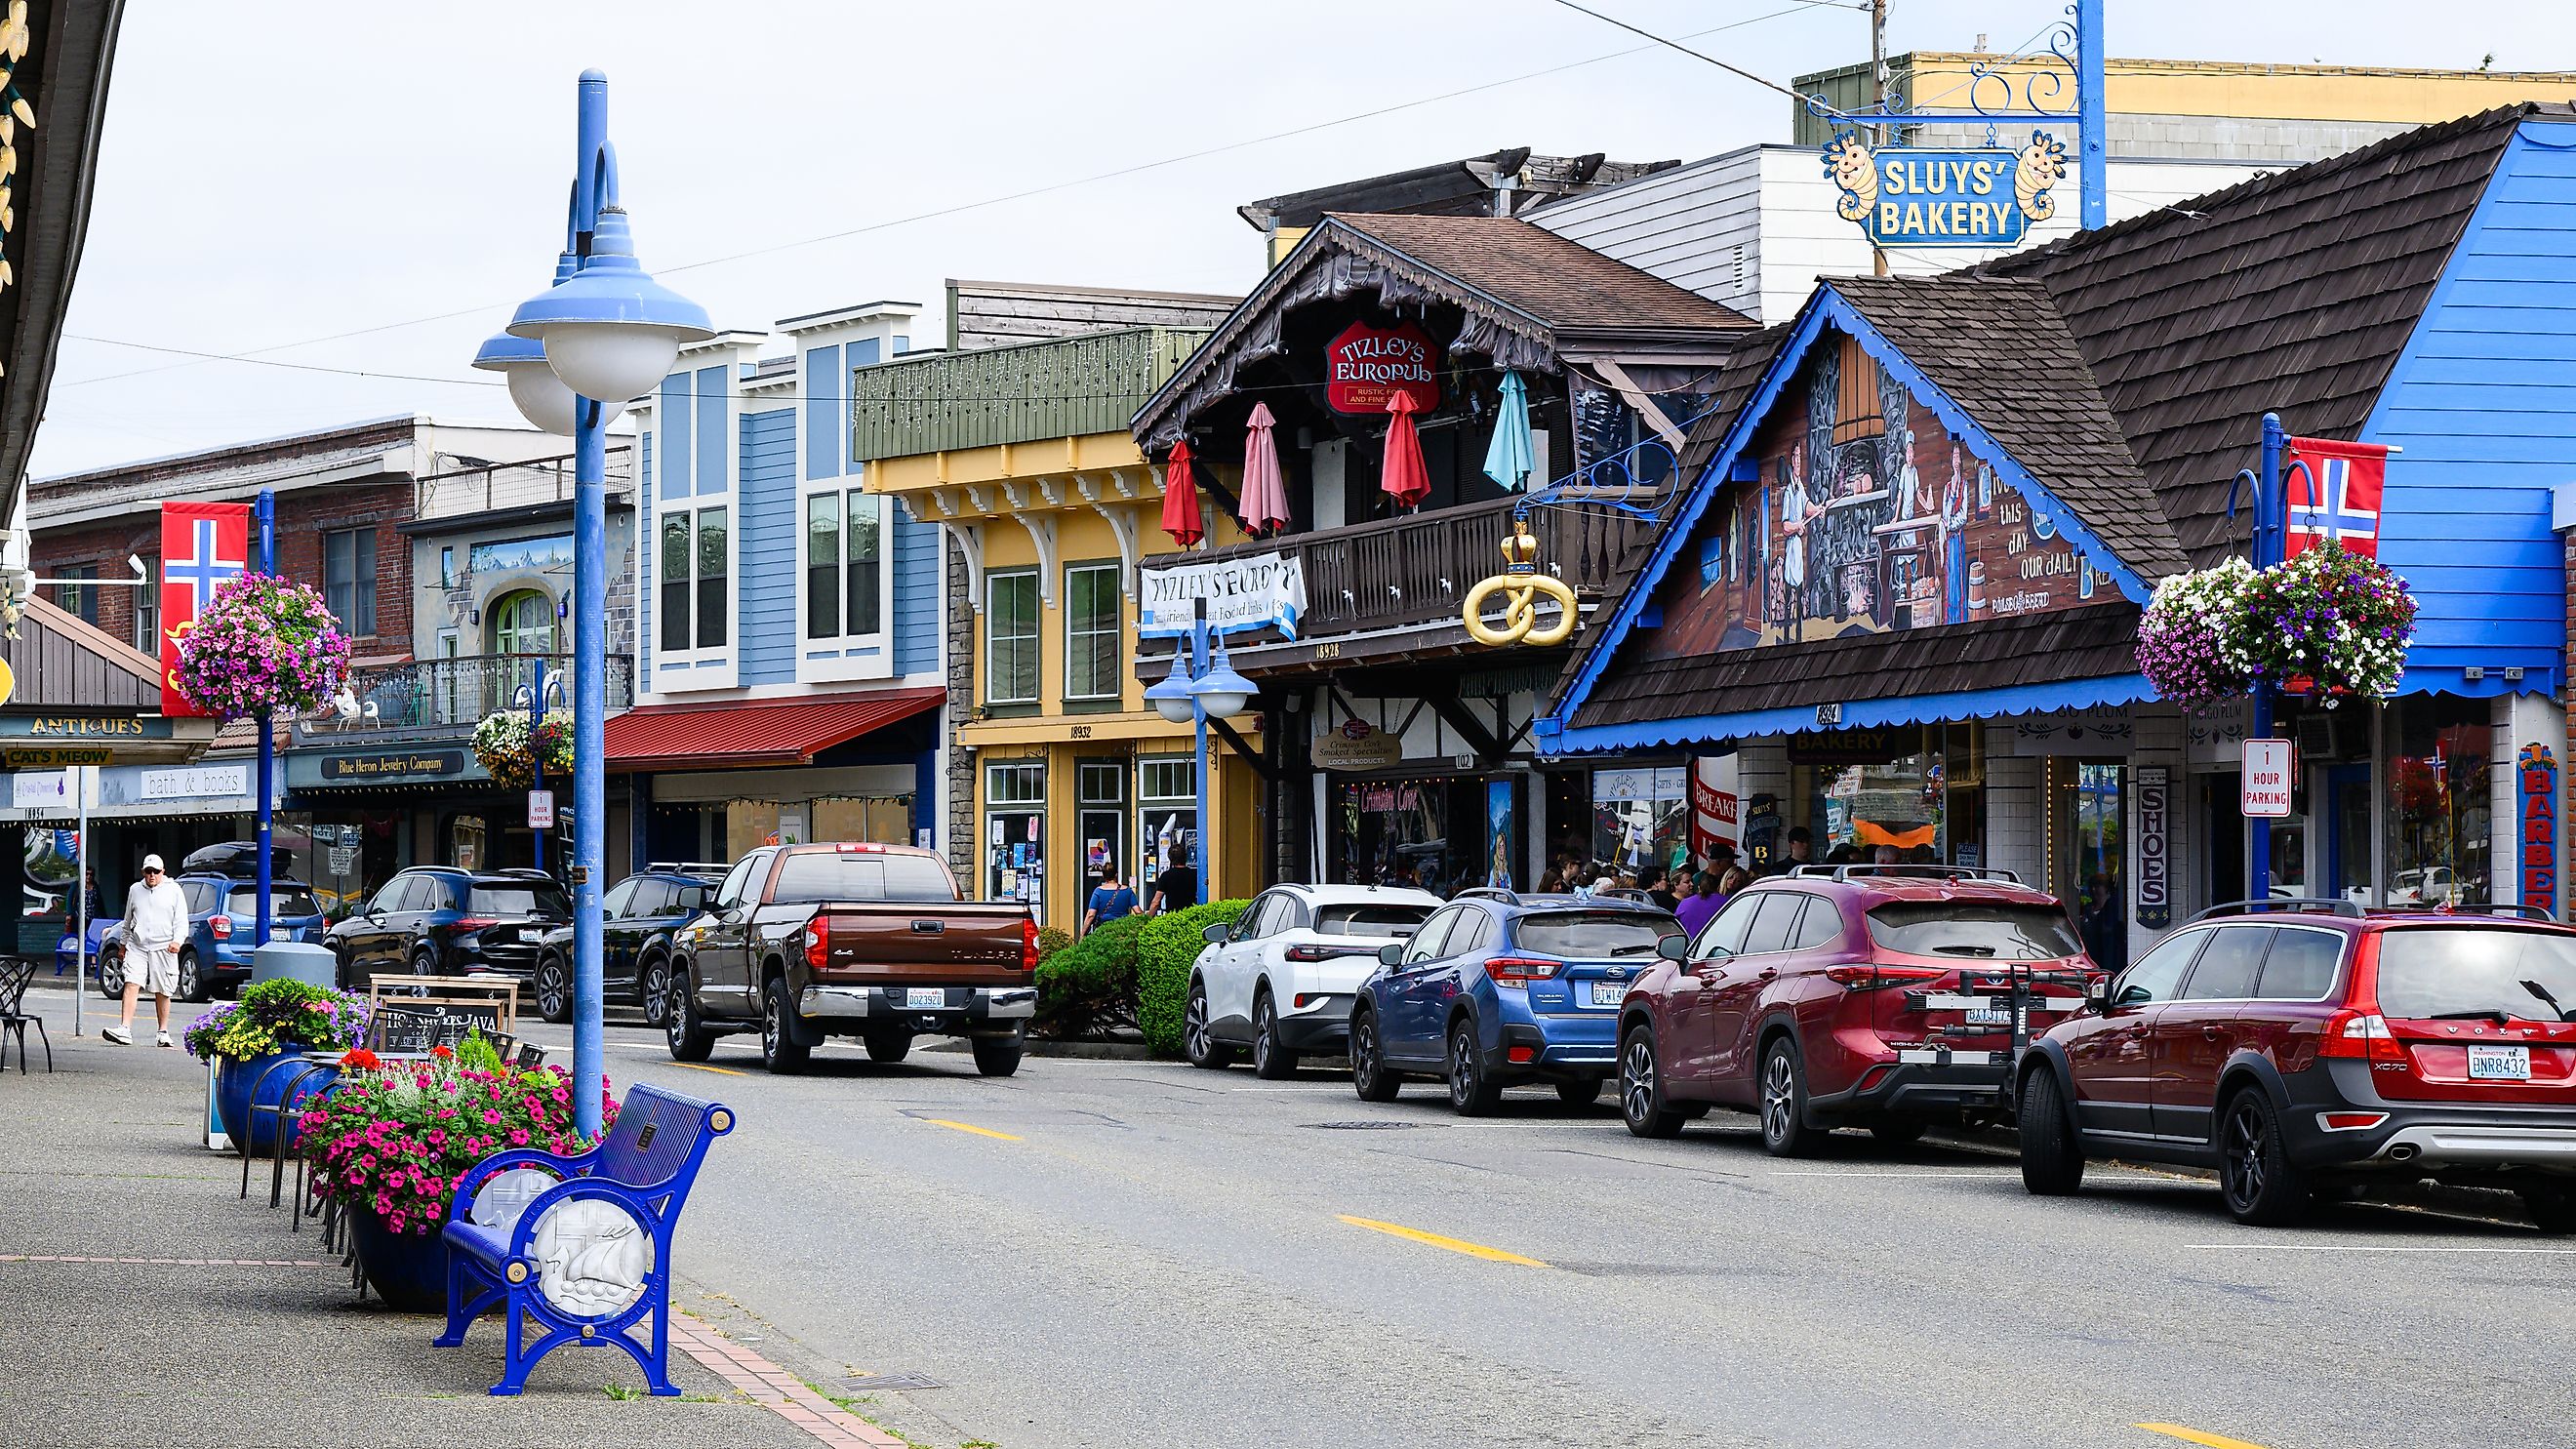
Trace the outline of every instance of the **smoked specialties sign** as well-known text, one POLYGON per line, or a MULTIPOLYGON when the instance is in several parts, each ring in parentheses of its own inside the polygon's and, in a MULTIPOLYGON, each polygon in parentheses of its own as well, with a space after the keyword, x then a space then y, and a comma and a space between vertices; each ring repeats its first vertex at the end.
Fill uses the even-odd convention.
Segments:
POLYGON ((1239 633, 1269 627, 1292 639, 1307 604, 1300 557, 1275 553, 1141 571, 1143 594, 1139 634, 1145 637, 1182 637, 1191 634, 1196 616, 1196 600, 1206 599, 1209 628, 1216 633, 1239 633))
POLYGON ((2045 221, 2055 214, 2051 189, 2066 175, 2067 153, 2063 140, 2038 130, 2019 152, 1995 148, 1958 151, 1889 147, 1871 152, 1854 132, 1840 134, 1824 153, 1824 172, 1842 194, 1836 203, 1839 216, 1860 224, 1873 243, 1882 247, 2017 247, 2024 241, 2030 221, 2045 221))
POLYGON ((1384 413, 1391 398, 1400 391, 1412 395, 1418 413, 1429 413, 1440 403, 1439 350, 1435 344, 1411 322, 1384 329, 1355 322, 1328 344, 1326 355, 1327 404, 1341 413, 1384 413))

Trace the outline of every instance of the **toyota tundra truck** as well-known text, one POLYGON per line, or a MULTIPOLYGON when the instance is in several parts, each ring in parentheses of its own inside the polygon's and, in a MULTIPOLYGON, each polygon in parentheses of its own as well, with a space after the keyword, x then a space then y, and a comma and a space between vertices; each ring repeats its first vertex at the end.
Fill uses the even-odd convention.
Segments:
POLYGON ((832 1036, 858 1037, 876 1063, 899 1062, 919 1034, 965 1037, 981 1074, 1004 1077, 1016 1071, 1036 1001, 1037 926, 1023 904, 964 902, 944 859, 927 849, 869 843, 771 845, 749 852, 724 878, 706 912, 674 932, 670 1006, 665 1027, 670 1055, 682 1062, 704 1061, 718 1036, 757 1030, 763 1064, 774 1074, 802 1071, 813 1049, 832 1036))

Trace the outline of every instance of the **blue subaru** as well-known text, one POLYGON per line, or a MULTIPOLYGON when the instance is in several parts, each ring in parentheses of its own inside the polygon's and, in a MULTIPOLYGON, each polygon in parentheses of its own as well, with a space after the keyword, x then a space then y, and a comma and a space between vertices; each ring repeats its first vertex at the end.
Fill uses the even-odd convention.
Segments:
MULTIPOLYGON (((258 894, 255 880, 194 871, 177 877, 189 911, 190 933, 178 952, 180 999, 198 1002, 238 987, 252 975, 258 894)), ((321 907, 309 884, 278 877, 271 882, 271 937, 273 941, 318 942, 325 924, 321 907)), ((121 995, 125 981, 121 921, 113 918, 91 921, 93 969, 105 995, 121 995)), ((57 950, 58 969, 70 959, 72 939, 66 934, 57 950)))
POLYGON ((1508 1086, 1548 1081, 1568 1105, 1591 1104, 1616 1068, 1618 1014, 1625 993, 1657 963, 1659 941, 1684 934, 1672 914, 1646 902, 1605 896, 1516 894, 1488 887, 1463 892, 1404 941, 1382 947, 1379 968, 1361 987, 1352 1011, 1350 1055, 1357 1095, 1374 1103, 1394 1100, 1406 1075, 1445 1079, 1453 1108, 1464 1116, 1490 1114, 1508 1086))

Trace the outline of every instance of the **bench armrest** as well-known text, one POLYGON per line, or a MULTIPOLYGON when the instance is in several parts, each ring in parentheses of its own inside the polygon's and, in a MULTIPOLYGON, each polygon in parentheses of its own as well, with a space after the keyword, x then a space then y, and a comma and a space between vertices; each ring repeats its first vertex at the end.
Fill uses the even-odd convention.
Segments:
POLYGON ((513 1167, 530 1166, 554 1170, 567 1180, 586 1176, 594 1165, 600 1149, 595 1148, 583 1153, 566 1156, 535 1148, 512 1148, 487 1156, 458 1175, 451 1194, 447 1221, 466 1221, 474 1192, 491 1176, 513 1167))

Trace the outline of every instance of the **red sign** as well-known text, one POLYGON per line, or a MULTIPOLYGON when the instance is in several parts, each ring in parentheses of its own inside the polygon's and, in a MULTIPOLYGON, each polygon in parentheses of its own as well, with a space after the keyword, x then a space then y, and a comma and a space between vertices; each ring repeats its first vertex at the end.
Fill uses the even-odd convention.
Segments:
POLYGON ((2384 446, 2332 440, 2295 437, 2288 439, 2291 456, 2305 465, 2296 469, 2283 462, 2287 528, 2284 557, 2293 557, 2331 535, 2350 553, 2376 558, 2388 449, 2384 446))
POLYGON ((2523 745, 2517 758, 2522 829, 2520 848, 2520 903, 2556 910, 2559 838, 2558 825, 2558 768, 2548 746, 2536 743, 2523 745))
POLYGON ((221 585, 244 572, 249 563, 251 505, 238 503, 163 503, 161 535, 161 629, 162 711, 167 717, 203 716, 177 689, 178 645, 221 585))
POLYGON ((1337 412, 1359 414, 1386 412, 1389 401, 1398 391, 1412 395, 1420 414, 1434 410, 1440 401, 1439 350, 1415 325, 1406 322, 1388 330, 1354 322, 1327 346, 1327 402, 1337 412))
POLYGON ((1703 758, 1694 761, 1689 782, 1691 813, 1691 853, 1695 859, 1705 859, 1719 844, 1733 850, 1737 845, 1739 833, 1740 799, 1734 794, 1720 790, 1715 775, 1716 759, 1703 758))

